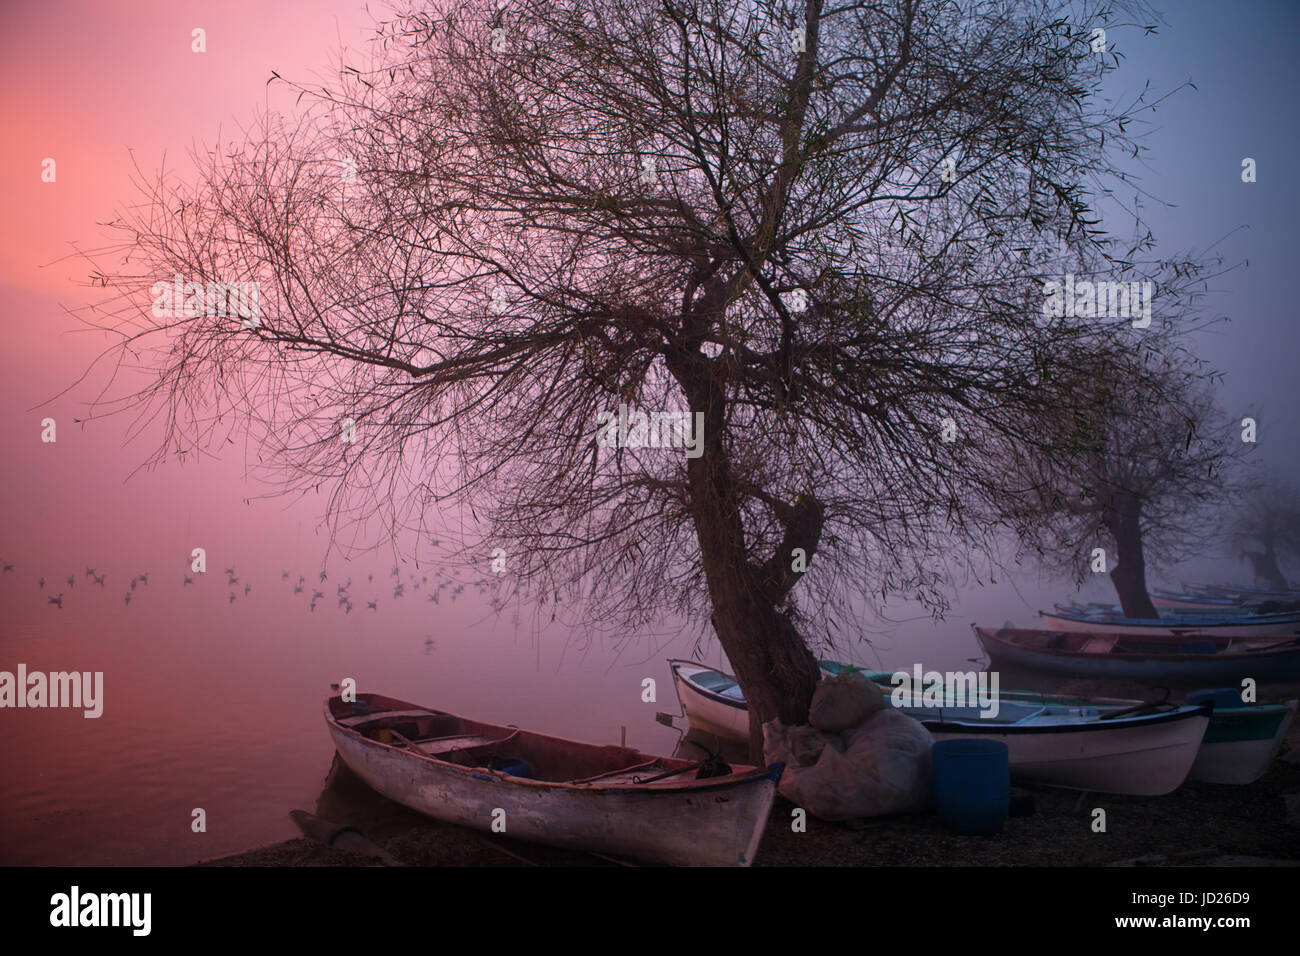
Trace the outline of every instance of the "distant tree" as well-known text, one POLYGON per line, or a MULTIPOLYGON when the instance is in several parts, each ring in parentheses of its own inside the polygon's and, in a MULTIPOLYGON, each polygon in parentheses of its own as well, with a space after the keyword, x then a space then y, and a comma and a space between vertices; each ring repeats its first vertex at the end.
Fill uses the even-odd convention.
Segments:
POLYGON ((1163 353, 1143 347, 1126 356, 1116 353, 1109 378, 1093 379, 1097 406, 1109 409, 1108 416, 1067 415, 1058 420, 1049 454, 1020 456, 1017 471, 1024 479, 1027 492, 1012 511, 1021 539, 1049 569, 1074 573, 1077 583, 1102 570, 1108 572, 1126 617, 1154 618, 1159 616, 1146 587, 1148 566, 1167 567, 1203 551, 1236 492, 1234 464, 1242 445, 1214 401, 1215 376, 1202 363, 1170 346, 1163 353))
POLYGON ((1270 477, 1254 485, 1245 497, 1234 524, 1232 537, 1241 549, 1239 557, 1250 561, 1256 581, 1276 590, 1285 590, 1290 587, 1280 567, 1280 562, 1300 560, 1300 498, 1295 489, 1276 477, 1270 477))
POLYGON ((501 12, 481 0, 456 0, 382 23, 370 61, 344 65, 335 88, 301 87, 305 113, 270 117, 242 143, 211 151, 195 186, 160 177, 120 220, 128 264, 102 279, 121 295, 109 325, 157 379, 124 403, 158 410, 167 429, 161 455, 222 434, 230 410, 290 487, 328 485, 336 520, 382 518, 382 529, 429 526, 449 503, 466 502, 479 522, 467 552, 485 565, 496 547, 545 600, 583 596, 589 622, 629 627, 672 611, 712 624, 751 706, 751 748, 759 752, 762 720, 804 723, 819 670, 808 643, 856 633, 865 603, 897 591, 942 611, 952 571, 992 554, 1014 454, 1052 453, 1046 426, 1068 410, 1086 419, 1109 414, 1091 381, 1114 378, 1115 340, 1142 341, 1131 321, 1044 313, 1046 279, 1157 280, 1156 328, 1177 319, 1198 263, 1152 261, 1149 234, 1124 244, 1102 231, 1094 205, 1127 181, 1116 159, 1140 151, 1131 128, 1150 102, 1115 111, 1100 93, 1125 16, 1146 17, 1141 3, 753 0, 524 0, 501 12), (159 319, 148 310, 154 282, 259 281, 258 324, 206 313, 159 319), (619 408, 700 416, 694 451, 647 446, 637 428, 600 442, 601 416, 619 408))

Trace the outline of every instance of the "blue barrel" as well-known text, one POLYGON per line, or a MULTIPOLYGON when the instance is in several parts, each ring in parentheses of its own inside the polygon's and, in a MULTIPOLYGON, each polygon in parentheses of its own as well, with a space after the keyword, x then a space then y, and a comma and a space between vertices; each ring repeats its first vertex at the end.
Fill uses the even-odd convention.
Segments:
POLYGON ((948 827, 958 833, 972 835, 992 835, 1001 831, 1008 815, 1010 796, 1009 756, 1006 744, 1000 741, 962 738, 938 741, 932 746, 932 768, 934 792, 940 817, 948 827))
POLYGON ((1209 702, 1213 704, 1216 711, 1231 708, 1240 708, 1244 706, 1240 691, 1233 688, 1216 688, 1195 690, 1188 694, 1186 700, 1186 705, 1194 705, 1209 702))

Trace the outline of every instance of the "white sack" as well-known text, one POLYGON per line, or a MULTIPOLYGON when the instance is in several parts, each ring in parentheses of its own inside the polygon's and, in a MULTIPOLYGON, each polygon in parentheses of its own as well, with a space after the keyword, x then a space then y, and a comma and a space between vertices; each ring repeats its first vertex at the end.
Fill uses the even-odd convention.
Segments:
POLYGON ((873 714, 885 709, 885 701, 881 688, 859 671, 825 678, 818 685, 813 696, 809 713, 809 724, 822 731, 838 733, 860 725, 873 714))
POLYGON ((791 746, 791 734, 798 728, 787 728, 776 719, 764 725, 766 763, 781 762, 787 764, 778 789, 782 796, 823 820, 839 821, 921 810, 930 804, 930 761, 931 735, 920 723, 892 708, 878 711, 862 724, 843 733, 845 749, 842 753, 833 746, 824 746, 815 764, 801 767, 791 746))

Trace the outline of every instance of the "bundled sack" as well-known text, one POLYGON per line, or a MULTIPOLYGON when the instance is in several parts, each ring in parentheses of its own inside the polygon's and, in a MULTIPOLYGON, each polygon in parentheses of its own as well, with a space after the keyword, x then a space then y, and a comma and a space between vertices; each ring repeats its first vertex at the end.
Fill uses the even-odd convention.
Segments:
POLYGON ((921 810, 930 805, 930 771, 931 735, 920 723, 892 708, 876 712, 859 726, 843 733, 845 748, 843 752, 830 745, 823 746, 815 765, 800 766, 791 742, 806 738, 799 728, 787 728, 776 719, 764 725, 766 763, 783 762, 787 766, 779 785, 779 794, 819 818, 833 822, 921 810))
POLYGON ((824 732, 839 733, 862 724, 872 715, 885 709, 885 700, 881 688, 860 672, 850 672, 841 675, 825 678, 819 683, 814 693, 809 713, 809 725, 824 732))
POLYGON ((786 737, 790 753, 799 766, 811 766, 817 763, 823 750, 829 746, 841 753, 845 751, 845 743, 839 735, 825 733, 810 726, 796 726, 788 729, 786 737))

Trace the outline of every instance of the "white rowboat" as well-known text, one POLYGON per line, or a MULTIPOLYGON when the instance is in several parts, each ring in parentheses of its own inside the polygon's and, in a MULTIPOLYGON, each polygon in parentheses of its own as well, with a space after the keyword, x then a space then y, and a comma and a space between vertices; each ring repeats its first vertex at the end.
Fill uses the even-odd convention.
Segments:
POLYGON ((671 865, 750 865, 763 835, 782 769, 779 764, 767 769, 744 766, 711 768, 691 761, 653 756, 623 747, 594 745, 466 719, 377 694, 358 694, 355 703, 332 697, 325 702, 326 723, 342 761, 372 788, 390 799, 439 820, 480 830, 528 841, 671 865))
MULTIPOLYGON (((1161 795, 1173 791, 1186 779, 1195 761, 1212 712, 1209 704, 1125 713, 1086 707, 1001 699, 996 717, 983 716, 977 706, 934 707, 906 694, 898 709, 921 722, 936 740, 966 738, 994 739, 1007 744, 1012 778, 1022 782, 1116 794, 1161 795)), ((723 737, 744 741, 748 734, 748 714, 734 677, 689 661, 671 660, 670 665, 684 713, 694 728, 723 737)))
POLYGON ((1129 636, 1181 638, 1283 638, 1300 636, 1300 613, 1257 615, 1244 614, 1236 617, 1180 615, 1155 619, 1129 618, 1100 611, 1058 609, 1054 612, 1039 612, 1044 629, 1072 633, 1089 633, 1100 632, 1129 636))

